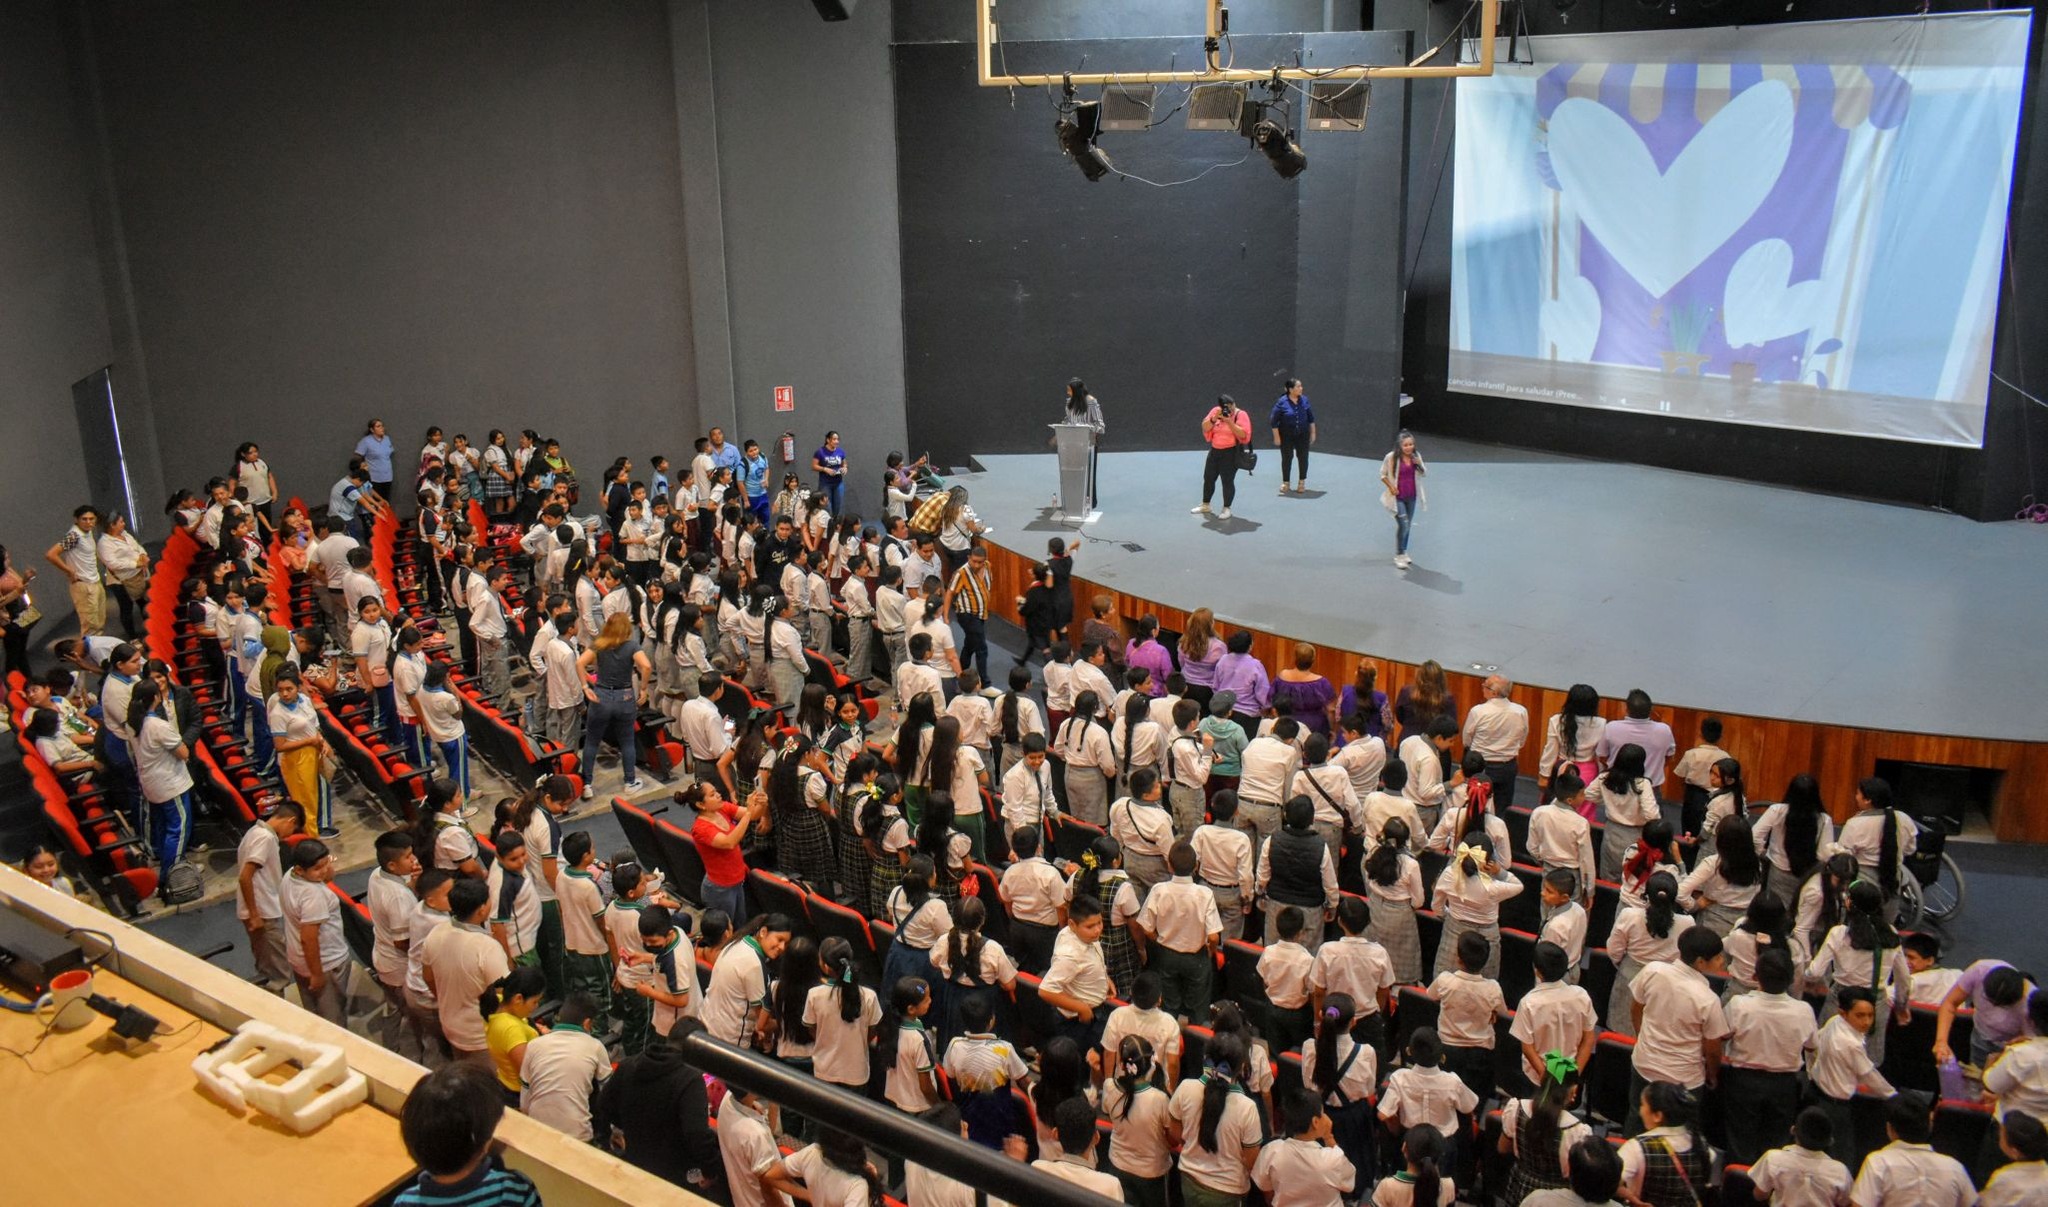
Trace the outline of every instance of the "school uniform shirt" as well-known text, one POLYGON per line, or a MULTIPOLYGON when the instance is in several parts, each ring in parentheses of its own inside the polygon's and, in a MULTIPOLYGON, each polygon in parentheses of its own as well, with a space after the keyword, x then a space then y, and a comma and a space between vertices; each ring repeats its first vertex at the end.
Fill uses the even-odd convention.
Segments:
POLYGON ((714 761, 721 757, 731 745, 731 737, 725 730, 723 717, 714 701, 701 696, 684 703, 679 712, 677 729, 691 758, 706 761, 714 761))
MULTIPOLYGON (((1047 973, 1041 983, 1041 991, 1050 991, 1073 997, 1092 1007, 1098 1007, 1108 996, 1110 983, 1099 943, 1085 942, 1078 938, 1071 927, 1064 927, 1056 938, 1053 956, 1047 973)), ((1078 1018, 1077 1014, 1060 1007, 1059 1012, 1063 1017, 1078 1018)))
POLYGON ((926 664, 911 660, 907 660, 894 671, 892 685, 897 708, 899 712, 920 694, 930 694, 936 704, 943 698, 943 687, 940 675, 926 664))
POLYGON ((374 577, 361 571, 350 568, 343 575, 341 584, 347 615, 352 619, 359 615, 359 605, 365 598, 374 598, 383 601, 381 584, 374 577))
POLYGON ((1188 1078, 1175 1089, 1169 1101, 1169 1113, 1180 1125, 1183 1138, 1180 1160, 1181 1172, 1208 1189, 1226 1195, 1244 1195, 1250 1187, 1249 1172, 1242 1159, 1242 1151, 1258 1147, 1264 1137, 1259 1109, 1252 1098, 1238 1086, 1229 1093, 1215 1133, 1216 1145, 1214 1151, 1202 1145, 1201 1124, 1206 1086, 1205 1078, 1188 1078))
POLYGON ((1749 1177, 1756 1189, 1770 1196, 1773 1207, 1838 1207, 1849 1202, 1852 1180, 1847 1168, 1824 1151, 1808 1149, 1794 1144, 1764 1152, 1749 1169, 1749 1177))
POLYGON ((1252 1169, 1251 1179, 1266 1195, 1268 1207, 1337 1207, 1355 1187, 1356 1171, 1349 1158, 1337 1145, 1286 1137, 1263 1146, 1252 1169))
POLYGON ((371 872, 366 896, 374 932, 373 967, 377 979, 386 986, 402 986, 407 970, 406 950, 398 945, 409 942, 412 918, 416 911, 417 899, 408 880, 379 867, 371 872))
MULTIPOLYGON (((627 955, 649 955, 638 929, 639 919, 645 907, 645 900, 631 900, 616 897, 605 907, 602 923, 620 957, 613 971, 617 984, 630 991, 639 985, 651 983, 653 973, 649 964, 628 962, 627 955)), ((702 1005, 695 1005, 695 1012, 702 1014, 702 1005)), ((701 995, 693 994, 693 1004, 701 995)))
POLYGON ((866 1087, 869 1077, 869 1035, 882 1016, 878 997, 872 989, 856 986, 859 997, 856 1017, 850 1021, 842 1019, 841 986, 834 983, 815 985, 807 994, 802 1015, 804 1023, 812 1028, 816 1037, 813 1059, 814 1076, 819 1080, 846 1086, 866 1087))
POLYGON ((1818 1033, 1813 1010, 1802 1000, 1787 995, 1754 991, 1735 995, 1723 1008, 1731 1032, 1724 1050, 1724 1064, 1776 1073, 1791 1072, 1801 1069, 1808 1054, 1814 1051, 1818 1033))
POLYGON ((391 682, 388 661, 392 637, 388 623, 381 619, 373 624, 354 622, 349 639, 359 685, 365 688, 382 686, 391 682))
POLYGON ((335 533, 314 544, 308 554, 308 570, 317 570, 323 586, 331 590, 343 590, 348 571, 347 553, 360 545, 354 538, 340 533, 335 533))
POLYGON ((1027 1075, 1029 1068, 1010 1041, 992 1034, 968 1034, 954 1038, 948 1045, 941 1066, 957 1087, 968 1092, 980 1093, 1020 1083, 1027 1075))
POLYGON ((520 1105, 521 1112, 574 1138, 586 1142, 592 1139, 591 1102, 595 1089, 612 1071, 611 1059, 603 1043, 578 1026, 558 1023, 549 1031, 528 1041, 519 1076, 522 1082, 520 1105))
POLYGON ((1072 768, 1091 768, 1106 776, 1114 777, 1118 766, 1108 734, 1102 725, 1071 718, 1061 725, 1054 751, 1072 768))
POLYGON ((1528 824, 1528 851, 1531 861, 1547 868, 1574 868, 1578 870, 1581 893, 1593 884, 1597 874, 1597 863, 1588 822, 1571 807, 1555 803, 1536 808, 1531 814, 1528 824))
POLYGON ((1583 906, 1574 899, 1543 924, 1539 940, 1553 943, 1564 948, 1569 966, 1577 967, 1582 958, 1589 925, 1587 913, 1583 906))
POLYGON ((1251 836, 1232 826, 1204 824, 1196 828, 1189 840, 1197 856, 1196 879, 1207 885, 1225 889, 1236 887, 1245 900, 1249 900, 1255 891, 1251 836))
POLYGON ((575 708, 584 702, 585 679, 577 668, 577 651, 557 634, 547 644, 543 658, 547 705, 552 710, 562 710, 575 708))
POLYGON ((1428 995, 1440 1002, 1438 1030, 1444 1044, 1459 1047, 1492 1049, 1496 1041, 1495 1021, 1506 1009, 1503 993, 1498 982, 1481 974, 1453 969, 1438 976, 1427 988, 1428 995))
POLYGON ((2010 1111, 2018 1111, 2048 1121, 2048 1038, 2031 1038, 2010 1044, 1984 1074, 1984 1087, 1998 1097, 1993 1112, 2002 1120, 2010 1111))
POLYGON ((1703 897, 1710 906, 1746 909, 1761 888, 1761 875, 1756 884, 1736 885, 1721 874, 1721 862, 1718 854, 1710 854, 1702 858, 1680 884, 1679 898, 1681 902, 1690 903, 1695 896, 1703 897))
POLYGON ((1169 1146, 1170 1097, 1166 1091, 1148 1082, 1139 1082, 1128 1109, 1124 1109, 1125 1092, 1120 1082, 1113 1076, 1105 1080, 1102 1089, 1102 1110, 1111 1122, 1109 1157, 1114 1167, 1139 1179, 1162 1179, 1173 1170, 1173 1153, 1169 1146))
MULTIPOLYGON (((1417 1207, 1414 1203, 1415 1190, 1413 1182, 1404 1171, 1380 1180, 1375 1188, 1370 1202, 1372 1207, 1417 1207)), ((1455 1202, 1456 1188, 1452 1179, 1446 1171, 1439 1181, 1438 1207, 1448 1207, 1455 1202)))
POLYGON ((451 816, 436 816, 431 866, 457 871, 464 862, 479 858, 479 845, 474 834, 459 818, 451 816))
POLYGON ((606 956, 610 951, 605 941, 603 917, 606 907, 595 878, 591 873, 573 868, 562 868, 555 889, 559 899, 565 946, 568 951, 585 956, 606 956))
POLYGON ((1587 799, 1598 807, 1600 816, 1607 822, 1640 828, 1661 817, 1661 809, 1649 780, 1638 777, 1619 790, 1609 787, 1603 775, 1587 786, 1587 799))
POLYGON ((423 690, 418 697, 421 711, 419 722, 427 738, 434 743, 453 742, 465 736, 462 702, 451 690, 423 690))
POLYGON ((990 702, 982 695, 961 693, 946 706, 945 715, 955 717, 960 722, 960 741, 964 748, 986 748, 993 726, 994 715, 990 702))
POLYGON ((563 870, 559 867, 561 835, 559 820, 544 807, 535 809, 522 833, 529 852, 526 874, 539 901, 545 903, 557 900, 557 890, 546 881, 545 861, 551 858, 558 861, 557 878, 563 870))
MULTIPOLYGON (((1371 1102, 1378 1084, 1376 1051, 1370 1045, 1359 1045, 1346 1033, 1337 1038, 1337 1067, 1343 1070, 1337 1084, 1325 1098, 1324 1105, 1333 1108, 1349 1103, 1371 1102)), ((1318 1039, 1311 1038, 1303 1043, 1298 1054, 1301 1061, 1304 1086, 1312 1093, 1315 1089, 1313 1079, 1317 1056, 1318 1039)))
POLYGON ((891 1103, 907 1113, 916 1114, 933 1104, 924 1087, 923 1078, 933 1072, 936 1062, 933 1037, 918 1020, 906 1020, 900 1025, 897 1040, 897 1058, 894 1065, 886 1072, 884 1097, 891 1103))
POLYGON ((789 1207, 787 1196, 763 1188, 760 1176, 781 1159, 781 1152, 764 1116, 743 1104, 738 1094, 726 1093, 715 1113, 717 1138, 728 1189, 734 1207, 789 1207))
MULTIPOLYGON (((1007 986, 1014 985, 1018 972, 1017 965, 998 941, 984 938, 977 967, 973 971, 982 983, 1007 986)), ((932 950, 929 957, 942 979, 956 980, 965 976, 967 970, 953 968, 951 956, 953 944, 950 934, 947 940, 936 945, 932 950)))
POLYGON ((299 977, 309 977, 312 972, 300 930, 304 924, 318 925, 319 956, 323 970, 335 970, 345 965, 350 957, 343 933, 337 897, 326 883, 306 880, 293 873, 285 876, 280 892, 280 900, 285 929, 287 958, 293 971, 299 977))
POLYGON ((1057 810, 1057 803, 1052 783, 1052 768, 1049 758, 1034 770, 1024 759, 1019 759, 1004 774, 1001 785, 1003 823, 1009 832, 1040 825, 1044 816, 1057 810))
MULTIPOLYGON (((1758 854, 1769 860, 1779 871, 1790 874, 1792 870, 1786 847, 1784 826, 1789 813, 1789 806, 1782 803, 1770 805, 1756 821, 1752 833, 1753 841, 1758 854)), ((1835 842, 1835 828, 1833 819, 1823 812, 1819 816, 1819 824, 1816 839, 1816 852, 1827 852, 1835 842)))
POLYGON ((1659 939, 1649 931, 1645 907, 1630 907, 1619 910, 1607 942, 1607 949, 1617 966, 1624 957, 1632 956, 1642 965, 1676 961, 1680 935, 1696 923, 1688 914, 1674 911, 1671 928, 1665 937, 1659 939))
POLYGON ((1345 769, 1329 762, 1299 771, 1290 791, 1291 795, 1307 795, 1315 808, 1315 823, 1362 831, 1365 823, 1363 809, 1345 769))
POLYGON ((769 990, 767 959, 750 935, 731 944, 719 955, 704 994, 702 1021, 713 1036, 745 1047, 749 1017, 754 1008, 766 1004, 769 990))
POLYGON ((517 956, 534 950, 541 922, 541 901, 533 883, 540 878, 540 870, 530 863, 523 873, 507 873, 501 861, 494 861, 487 875, 486 882, 490 895, 492 925, 504 925, 511 954, 517 956), (508 883, 516 878, 517 884, 508 883))
POLYGON ((1889 1010, 1907 1005, 1908 974, 1902 948, 1895 946, 1880 952, 1855 950, 1846 926, 1838 925, 1831 928, 1815 953, 1808 971, 1809 979, 1834 985, 1877 989, 1880 999, 1878 1010, 1881 1020, 1889 1010))
POLYGON ((192 789, 193 782, 186 759, 176 753, 183 743, 177 728, 162 716, 152 713, 144 719, 140 732, 130 744, 130 751, 143 795, 152 804, 167 804, 192 789))
POLYGON ((1969 1207, 1976 1199, 1975 1187, 1963 1165, 1953 1158, 1933 1151, 1931 1145, 1895 1141, 1868 1155, 1853 1185, 1850 1198, 1854 1207, 1969 1207))
MULTIPOLYGON (((1509 1034, 1520 1044, 1533 1046, 1538 1055, 1558 1050, 1574 1057, 1585 1035, 1598 1029, 1598 1020, 1590 995, 1583 987, 1562 980, 1538 983, 1526 992, 1516 1008, 1509 1034)), ((1533 1082, 1541 1082, 1544 1070, 1524 1056, 1523 1066, 1533 1082)))
POLYGON ((1175 841, 1172 813, 1165 807, 1163 801, 1141 802, 1129 797, 1121 797, 1109 807, 1109 833, 1118 843, 1126 855, 1146 855, 1164 860, 1175 841))
POLYGON ((1426 1123, 1448 1136, 1455 1134, 1459 1125, 1459 1115, 1473 1112, 1479 1103, 1476 1095, 1459 1077, 1441 1068, 1404 1067, 1394 1070, 1389 1076, 1380 1098, 1377 1113, 1382 1120, 1397 1120, 1403 1130, 1426 1123))
MULTIPOLYGON (((1268 999, 1273 1006, 1291 1010, 1309 1004, 1312 972, 1319 964, 1318 958, 1298 943, 1276 939, 1264 946, 1255 968, 1267 992, 1268 999)), ((1325 945, 1324 951, 1336 945, 1325 945)))
POLYGON ((1046 704, 1049 711, 1062 713, 1071 712, 1075 695, 1072 664, 1053 661, 1048 661, 1043 670, 1046 704))
POLYGON ((1335 942, 1322 944, 1314 955, 1310 973, 1310 985, 1325 994, 1344 993, 1352 998, 1359 1018, 1378 1014, 1380 993, 1390 990, 1396 980, 1390 958, 1383 945, 1361 934, 1345 935, 1335 942))
MULTIPOLYGON (((241 866, 255 864, 257 869, 252 878, 251 891, 257 917, 269 921, 281 918, 280 894, 283 872, 281 861, 281 844, 276 834, 267 825, 257 824, 246 828, 237 847, 235 867, 238 878, 241 866)), ((250 916, 249 907, 238 890, 235 895, 237 920, 247 921, 250 916)))
POLYGON ((446 912, 434 909, 423 902, 416 902, 408 926, 409 943, 405 953, 406 964, 404 986, 409 996, 430 1009, 437 1006, 436 996, 426 983, 423 970, 428 939, 438 930, 450 922, 450 917, 446 912))
POLYGON ((1684 751, 1670 771, 1691 786, 1704 790, 1711 788, 1709 776, 1713 765, 1721 760, 1729 757, 1726 751, 1717 745, 1702 743, 1684 751))
POLYGON ((914 909, 910 904, 906 892, 900 884, 892 889, 885 900, 885 913, 897 928, 896 940, 910 947, 935 950, 950 935, 952 928, 950 912, 942 899, 932 895, 914 909))
POLYGON ((1291 797, 1290 786, 1299 766, 1300 752, 1294 745, 1269 736, 1261 736, 1250 741, 1239 756, 1241 765, 1239 792, 1240 800, 1273 805, 1282 804, 1291 797))
POLYGON ((1451 916, 1470 925, 1487 926, 1498 924, 1499 902, 1520 894, 1524 888, 1523 883, 1503 866, 1498 876, 1489 876, 1483 871, 1467 877, 1460 866, 1454 865, 1439 875, 1432 896, 1432 907, 1440 912, 1448 911, 1451 916))
MULTIPOLYGON (((1865 811, 1841 823, 1834 846, 1820 848, 1823 859, 1836 852, 1847 852, 1854 857, 1860 868, 1874 874, 1881 860, 1885 814, 1881 811, 1865 811)), ((1895 831, 1897 835, 1897 855, 1901 860, 1917 851, 1918 829, 1912 819, 1902 810, 1895 810, 1895 831)))
POLYGON ((1035 857, 1015 862, 1005 870, 999 882, 999 893, 1014 919, 1043 926, 1058 925, 1060 905, 1066 900, 1068 889, 1067 880, 1059 870, 1043 858, 1035 857))
POLYGON ((1948 968, 1935 967, 1911 974, 1909 996, 1914 1003, 1937 1004, 1944 1000, 1962 975, 1962 970, 1948 968))
POLYGON ((1864 1036, 1848 1024, 1845 1016, 1838 1014, 1821 1027, 1813 1044, 1813 1057, 1810 1073, 1814 1087, 1830 1097, 1843 1100, 1853 1098, 1861 1085, 1882 1097, 1893 1096, 1897 1091, 1876 1068, 1867 1051, 1864 1036))
POLYGON ((1705 1083, 1704 1042, 1727 1037, 1730 1031, 1718 996, 1705 976, 1691 967, 1672 962, 1650 964, 1642 969, 1630 986, 1634 997, 1642 1006, 1642 1019, 1632 1057, 1633 1066, 1647 1081, 1667 1081, 1692 1090, 1705 1083))
POLYGON ((1407 769, 1409 778, 1404 789, 1405 796, 1420 807, 1443 807, 1448 801, 1441 755, 1436 746, 1423 734, 1414 734, 1399 743, 1397 754, 1407 769))
POLYGON ((1092 691, 1096 694, 1099 706, 1106 710, 1110 707, 1116 694, 1116 690, 1103 670, 1091 662, 1077 660, 1072 663, 1072 691, 1075 698, 1084 692, 1092 691))
MULTIPOLYGON (((1756 989, 1755 967, 1758 954, 1765 949, 1757 934, 1738 926, 1724 938, 1724 953, 1727 958, 1728 976, 1747 989, 1756 989)), ((1791 959, 1795 984, 1799 984, 1810 958, 1805 942, 1794 932, 1782 947, 1791 959)))
POLYGON ((1632 1195, 1640 1196, 1647 1167, 1647 1156, 1642 1139, 1661 1139, 1675 1155, 1691 1152, 1692 1144, 1691 1134, 1685 1127, 1661 1127, 1644 1131, 1637 1137, 1624 1141, 1619 1150, 1622 1166, 1621 1189, 1632 1195))
POLYGON ((1069 1154, 1053 1158, 1041 1158, 1031 1163, 1034 1169, 1073 1183, 1097 1194, 1113 1200, 1120 1199, 1123 1185, 1116 1176, 1096 1170, 1088 1158, 1069 1154))
POLYGON ((1976 1201, 1976 1207, 2026 1207, 2048 1201, 2048 1162, 2031 1161, 2008 1164, 1995 1172, 1976 1201))
POLYGON ((1182 1048, 1182 1035, 1179 1023, 1175 1017, 1158 1008, 1148 1010, 1132 1005, 1122 1005, 1109 1013, 1099 1046, 1109 1055, 1109 1063, 1113 1065, 1121 1043, 1126 1036, 1136 1035, 1150 1042, 1155 1058, 1163 1069, 1169 1058, 1178 1056, 1182 1048))
MULTIPOLYGON (((1557 1153, 1560 1169, 1569 1169, 1569 1152, 1579 1141, 1591 1135, 1589 1125, 1568 1110, 1560 1110, 1557 1122, 1557 1153)), ((1512 1142, 1518 1136, 1521 1123, 1533 1115, 1533 1099, 1516 1100, 1511 1098, 1503 1104, 1501 1115, 1502 1134, 1512 1142)), ((1533 1203, 1538 1201, 1531 1196, 1524 1203, 1533 1203)))
POLYGON ((802 1180, 810 1195, 810 1207, 869 1207, 869 1185, 864 1177, 838 1169, 826 1161, 819 1146, 812 1144, 783 1159, 782 1163, 789 1173, 802 1180))
POLYGON ((1605 719, 1597 715, 1577 718, 1574 733, 1574 750, 1567 752, 1563 750, 1560 735, 1561 714, 1554 714, 1546 719, 1545 740, 1539 759, 1541 773, 1547 776, 1561 762, 1583 763, 1596 761, 1598 744, 1606 724, 1605 719))
MULTIPOLYGON (((1378 737, 1363 736, 1347 743, 1331 755, 1329 763, 1344 770, 1362 807, 1368 809, 1371 797, 1378 793, 1382 773, 1388 756, 1385 743, 1378 737)), ((1367 813, 1368 836, 1377 838, 1378 830, 1367 813)), ((1378 824, 1383 825, 1383 817, 1378 824)))

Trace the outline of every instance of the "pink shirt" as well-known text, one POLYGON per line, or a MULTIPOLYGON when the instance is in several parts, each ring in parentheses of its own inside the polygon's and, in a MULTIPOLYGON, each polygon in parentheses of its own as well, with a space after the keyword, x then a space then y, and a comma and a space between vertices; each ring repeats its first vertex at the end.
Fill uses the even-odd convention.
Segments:
POLYGON ((1221 407, 1213 407, 1205 418, 1208 444, 1213 448, 1224 449, 1240 444, 1249 444, 1251 439, 1251 426, 1248 413, 1241 408, 1237 409, 1230 423, 1222 422, 1221 407))

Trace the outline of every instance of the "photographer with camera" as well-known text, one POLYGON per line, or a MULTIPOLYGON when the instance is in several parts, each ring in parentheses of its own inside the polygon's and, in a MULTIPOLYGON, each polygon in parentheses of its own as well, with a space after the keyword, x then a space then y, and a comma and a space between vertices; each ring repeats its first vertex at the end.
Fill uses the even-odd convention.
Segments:
POLYGON ((1204 469, 1202 501, 1191 512, 1204 515, 1211 513, 1211 503, 1219 478, 1222 484, 1223 506, 1218 518, 1229 521, 1235 496, 1235 478, 1252 440, 1250 416, 1238 408, 1231 395, 1218 395, 1217 404, 1205 415, 1201 426, 1202 434, 1209 447, 1204 469))

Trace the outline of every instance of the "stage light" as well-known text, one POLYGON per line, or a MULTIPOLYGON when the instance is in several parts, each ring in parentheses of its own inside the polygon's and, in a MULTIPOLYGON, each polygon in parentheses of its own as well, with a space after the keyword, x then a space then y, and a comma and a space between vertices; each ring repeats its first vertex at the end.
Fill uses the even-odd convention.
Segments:
POLYGON ((1275 170, 1281 177, 1290 179, 1300 174, 1307 166, 1307 158, 1299 146, 1289 138, 1289 132, 1271 119, 1261 121, 1254 127, 1253 141, 1267 157, 1275 170))
POLYGON ((1076 102, 1063 112, 1056 126, 1056 133, 1061 147, 1076 163, 1089 181, 1097 181, 1113 170, 1109 158, 1095 143, 1100 115, 1100 102, 1076 102))

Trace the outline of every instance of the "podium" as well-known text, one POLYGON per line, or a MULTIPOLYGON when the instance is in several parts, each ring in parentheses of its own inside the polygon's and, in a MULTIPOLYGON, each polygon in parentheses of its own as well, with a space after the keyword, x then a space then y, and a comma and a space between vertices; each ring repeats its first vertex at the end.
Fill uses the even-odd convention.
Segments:
POLYGON ((1079 520, 1084 523, 1097 517, 1091 506, 1095 483, 1093 478, 1094 430, 1087 424, 1061 422, 1048 425, 1054 434, 1057 451, 1059 490, 1055 518, 1079 520))

